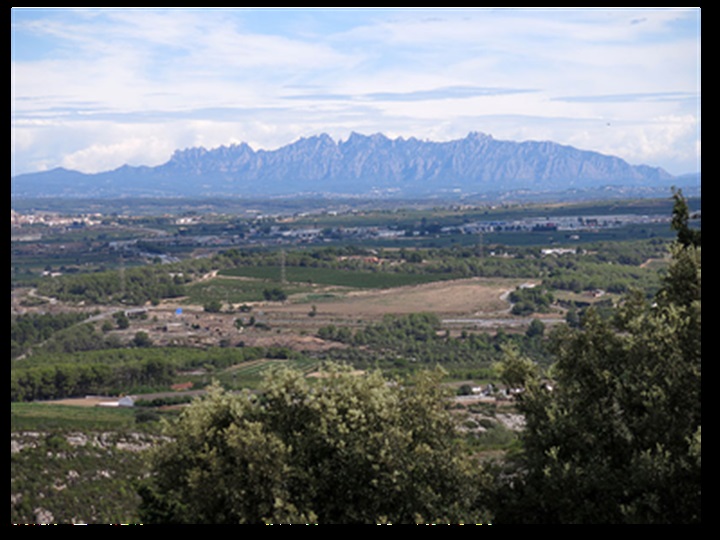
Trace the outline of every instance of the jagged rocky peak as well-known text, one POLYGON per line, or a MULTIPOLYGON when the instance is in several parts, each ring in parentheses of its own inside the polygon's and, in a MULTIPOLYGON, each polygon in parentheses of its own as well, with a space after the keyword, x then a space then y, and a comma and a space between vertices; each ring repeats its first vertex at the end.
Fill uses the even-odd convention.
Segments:
POLYGON ((200 158, 208 156, 227 155, 234 155, 248 153, 254 153, 253 149, 246 143, 243 142, 239 144, 233 143, 227 146, 223 145, 211 149, 207 149, 203 146, 193 147, 189 147, 181 150, 179 149, 174 152, 169 161, 191 158, 200 158))
POLYGON ((365 145, 369 143, 378 144, 383 144, 392 140, 381 133, 377 133, 370 135, 364 135, 353 131, 345 142, 340 142, 340 146, 350 146, 365 145))
POLYGON ((289 145, 290 147, 305 148, 313 148, 326 147, 331 146, 335 148, 336 144, 332 138, 326 133, 321 134, 308 137, 302 137, 289 145))
POLYGON ((93 194, 99 189, 108 194, 166 193, 170 195, 204 194, 285 195, 300 193, 371 193, 378 189, 400 193, 441 192, 451 189, 455 192, 468 193, 518 189, 553 190, 588 188, 610 185, 646 186, 672 182, 673 177, 660 168, 631 165, 619 158, 545 141, 515 142, 495 139, 490 135, 474 130, 463 139, 441 142, 399 137, 392 139, 381 133, 366 136, 353 131, 345 141, 336 142, 326 133, 301 138, 290 144, 273 150, 254 150, 246 143, 223 146, 210 150, 200 146, 176 151, 168 162, 158 167, 126 167, 102 174, 103 183, 97 182, 97 176, 65 171, 51 171, 12 178, 12 193, 23 195, 61 193, 93 194))
POLYGON ((201 146, 199 147, 190 147, 183 149, 176 149, 170 159, 171 161, 176 160, 180 160, 184 159, 188 157, 198 157, 208 153, 208 150, 201 146))
POLYGON ((480 132, 474 131, 470 132, 466 138, 466 140, 475 141, 489 141, 494 140, 492 135, 480 132))

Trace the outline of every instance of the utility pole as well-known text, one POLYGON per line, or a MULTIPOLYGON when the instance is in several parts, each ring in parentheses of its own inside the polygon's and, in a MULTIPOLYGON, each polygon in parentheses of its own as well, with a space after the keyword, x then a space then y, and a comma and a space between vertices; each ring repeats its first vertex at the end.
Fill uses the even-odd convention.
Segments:
POLYGON ((286 254, 284 249, 282 249, 280 254, 281 270, 281 284, 286 284, 286 254))
POLYGON ((121 251, 120 258, 120 267, 119 271, 120 277, 120 295, 119 297, 122 302, 123 297, 124 299, 126 286, 125 279, 125 269, 124 256, 121 251))

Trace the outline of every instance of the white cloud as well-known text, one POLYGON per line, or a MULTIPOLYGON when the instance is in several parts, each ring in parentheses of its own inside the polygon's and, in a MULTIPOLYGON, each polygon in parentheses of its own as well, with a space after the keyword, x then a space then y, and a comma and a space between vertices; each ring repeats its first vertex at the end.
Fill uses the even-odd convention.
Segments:
POLYGON ((123 164, 132 162, 139 157, 141 161, 146 161, 148 157, 147 147, 148 143, 153 144, 148 139, 134 139, 124 140, 110 144, 94 144, 65 156, 62 162, 62 166, 68 169, 86 172, 99 172, 114 169, 123 164))
POLYGON ((128 163, 153 165, 166 161, 175 149, 199 144, 208 147, 244 141, 257 148, 273 148, 323 131, 338 139, 353 131, 445 140, 465 136, 468 131, 484 131, 498 138, 550 140, 618 155, 633 162, 662 165, 678 173, 697 165, 699 106, 685 97, 699 96, 699 11, 654 9, 523 10, 433 9, 252 11, 213 9, 104 9, 40 11, 32 15, 13 9, 13 46, 29 53, 14 55, 11 66, 12 133, 12 171, 23 172, 42 166, 72 166, 86 171, 128 163), (639 94, 666 96, 662 99, 637 99, 639 94), (498 90, 472 93, 472 88, 498 90), (51 44, 44 54, 39 46, 51 44))

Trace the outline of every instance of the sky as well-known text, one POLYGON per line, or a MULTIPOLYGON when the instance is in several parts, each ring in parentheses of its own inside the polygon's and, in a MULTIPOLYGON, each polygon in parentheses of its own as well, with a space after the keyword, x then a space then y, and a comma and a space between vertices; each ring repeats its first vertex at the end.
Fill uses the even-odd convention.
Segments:
POLYGON ((346 140, 352 132, 439 141, 459 139, 477 131, 501 140, 553 142, 621 157, 633 165, 661 166, 673 175, 700 171, 700 8, 594 9, 369 8, 165 9, 87 9, 11 8, 11 175, 62 167, 89 173, 115 169, 125 164, 155 166, 167 162, 175 150, 201 146, 208 149, 246 142, 254 149, 272 150, 302 138, 327 133, 336 141, 346 140))

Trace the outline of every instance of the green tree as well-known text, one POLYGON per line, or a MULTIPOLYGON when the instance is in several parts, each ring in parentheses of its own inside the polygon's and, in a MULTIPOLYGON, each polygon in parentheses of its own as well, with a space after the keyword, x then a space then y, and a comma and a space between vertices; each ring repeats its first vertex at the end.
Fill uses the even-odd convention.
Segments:
POLYGON ((263 295, 265 300, 268 301, 284 302, 287 298, 287 294, 281 289, 276 287, 271 289, 263 289, 263 295))
MULTIPOLYGON (((672 222, 672 227, 677 233, 677 240, 672 248, 673 262, 670 266, 658 298, 663 305, 676 304, 685 309, 690 308, 696 303, 700 301, 701 293, 701 231, 689 228, 689 213, 688 206, 680 190, 673 190, 673 197, 675 201, 672 222)), ((699 317, 699 307, 696 311, 699 317)))
POLYGON ((130 326, 130 321, 126 314, 122 310, 113 314, 113 316, 116 322, 118 329, 126 329, 130 326))
MULTIPOLYGON (((521 436, 522 450, 511 475, 513 486, 499 490, 495 522, 590 523, 696 523, 701 521, 701 442, 700 247, 679 238, 673 249, 673 259, 662 289, 652 304, 640 293, 630 294, 613 318, 601 318, 590 308, 579 328, 560 327, 553 335, 553 349, 557 361, 551 370, 555 381, 552 391, 540 385, 538 378, 521 371, 526 389, 519 397, 519 407, 526 417, 526 427, 521 436)), ((506 362, 509 367, 523 366, 512 354, 506 362)), ((682 204, 678 203, 675 213, 683 213, 682 204)))
POLYGON ((677 232, 678 236, 677 240, 680 245, 684 247, 692 246, 699 247, 701 244, 701 231, 689 228, 689 221, 690 217, 688 205, 682 194, 682 190, 673 188, 673 194, 674 204, 673 215, 671 223, 672 228, 677 232))
POLYGON ((265 379, 262 395, 232 395, 214 385, 206 398, 192 404, 167 431, 173 441, 157 449, 152 457, 152 475, 140 489, 142 520, 147 523, 355 523, 476 522, 486 516, 476 509, 486 481, 486 475, 457 446, 453 418, 446 409, 437 373, 423 373, 410 385, 390 385, 378 372, 358 377, 345 368, 330 366, 314 384, 295 371, 281 369, 265 379))
POLYGON ((545 324, 541 320, 537 319, 533 319, 526 332, 526 336, 529 338, 538 337, 543 337, 545 330, 545 324))
POLYGON ((215 299, 208 302, 204 304, 204 311, 210 313, 219 313, 222 309, 222 303, 218 300, 215 299))
POLYGON ((148 347, 152 346, 152 340, 146 332, 142 331, 137 331, 131 343, 136 347, 148 347))
POLYGON ((579 327, 580 323, 580 318, 577 309, 574 304, 568 309, 565 319, 567 324, 571 327, 575 328, 579 327))
POLYGON ((501 382, 512 389, 523 389, 536 380, 540 373, 539 368, 533 361, 521 354, 516 346, 512 344, 502 344, 501 348, 503 355, 502 361, 495 365, 495 370, 501 382))

